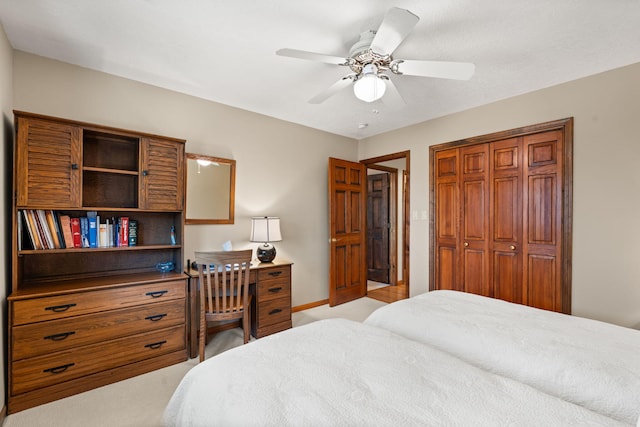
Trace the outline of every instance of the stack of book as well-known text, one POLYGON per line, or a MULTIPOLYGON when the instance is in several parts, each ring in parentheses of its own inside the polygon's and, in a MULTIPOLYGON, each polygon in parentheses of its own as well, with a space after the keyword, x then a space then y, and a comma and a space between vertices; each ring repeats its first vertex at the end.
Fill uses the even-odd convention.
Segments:
POLYGON ((51 210, 33 209, 19 210, 18 221, 18 241, 19 249, 55 249, 124 247, 137 245, 137 221, 126 217, 113 217, 102 220, 96 211, 87 212, 87 216, 79 217, 74 217, 51 210), (26 228, 26 236, 21 230, 26 228))

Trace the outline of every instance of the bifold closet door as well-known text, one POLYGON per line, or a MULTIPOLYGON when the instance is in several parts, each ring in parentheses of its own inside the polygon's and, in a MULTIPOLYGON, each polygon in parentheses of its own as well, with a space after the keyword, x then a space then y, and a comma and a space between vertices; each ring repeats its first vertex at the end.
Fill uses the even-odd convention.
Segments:
POLYGON ((552 130, 473 144, 435 151, 434 198, 434 289, 451 289, 488 296, 550 310, 564 312, 562 276, 563 136, 562 130, 552 130))

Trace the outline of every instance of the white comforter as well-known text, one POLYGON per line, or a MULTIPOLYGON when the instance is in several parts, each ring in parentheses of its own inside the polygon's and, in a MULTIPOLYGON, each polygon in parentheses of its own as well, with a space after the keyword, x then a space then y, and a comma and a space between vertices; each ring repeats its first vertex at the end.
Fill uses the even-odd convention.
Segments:
POLYGON ((227 351, 196 366, 185 376, 166 408, 164 419, 167 426, 440 426, 518 426, 619 425, 617 421, 548 395, 516 381, 486 372, 427 345, 408 340, 385 330, 343 319, 329 319, 291 329, 227 351))
POLYGON ((372 313, 364 323, 384 328, 414 340, 430 344, 485 369, 523 382, 536 388, 624 422, 635 425, 640 415, 640 331, 592 320, 533 308, 485 297, 453 291, 433 291, 383 307, 372 313))

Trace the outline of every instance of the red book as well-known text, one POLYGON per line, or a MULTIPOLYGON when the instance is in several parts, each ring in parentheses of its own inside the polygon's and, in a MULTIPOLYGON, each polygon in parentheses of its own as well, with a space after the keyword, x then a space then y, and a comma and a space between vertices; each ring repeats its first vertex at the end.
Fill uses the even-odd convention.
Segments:
POLYGON ((120 245, 118 246, 129 246, 129 218, 127 217, 120 217, 120 245))
POLYGON ((59 219, 60 221, 60 226, 61 226, 66 248, 70 249, 75 247, 73 237, 71 226, 71 218, 67 215, 60 215, 59 219))
POLYGON ((73 247, 76 248, 81 248, 82 246, 82 241, 80 225, 80 219, 78 218, 70 218, 70 222, 73 241, 73 247))

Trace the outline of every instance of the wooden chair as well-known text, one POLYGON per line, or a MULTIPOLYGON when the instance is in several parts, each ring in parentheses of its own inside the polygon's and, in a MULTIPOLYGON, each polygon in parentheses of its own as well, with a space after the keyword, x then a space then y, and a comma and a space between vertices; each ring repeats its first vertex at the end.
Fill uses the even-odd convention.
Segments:
POLYGON ((208 322, 242 319, 242 325, 244 333, 244 343, 248 343, 250 336, 250 318, 252 297, 249 293, 249 284, 250 264, 252 256, 252 249, 247 250, 211 252, 195 252, 195 259, 198 265, 198 269, 200 289, 200 316, 199 349, 200 361, 204 361, 205 346, 208 322))

